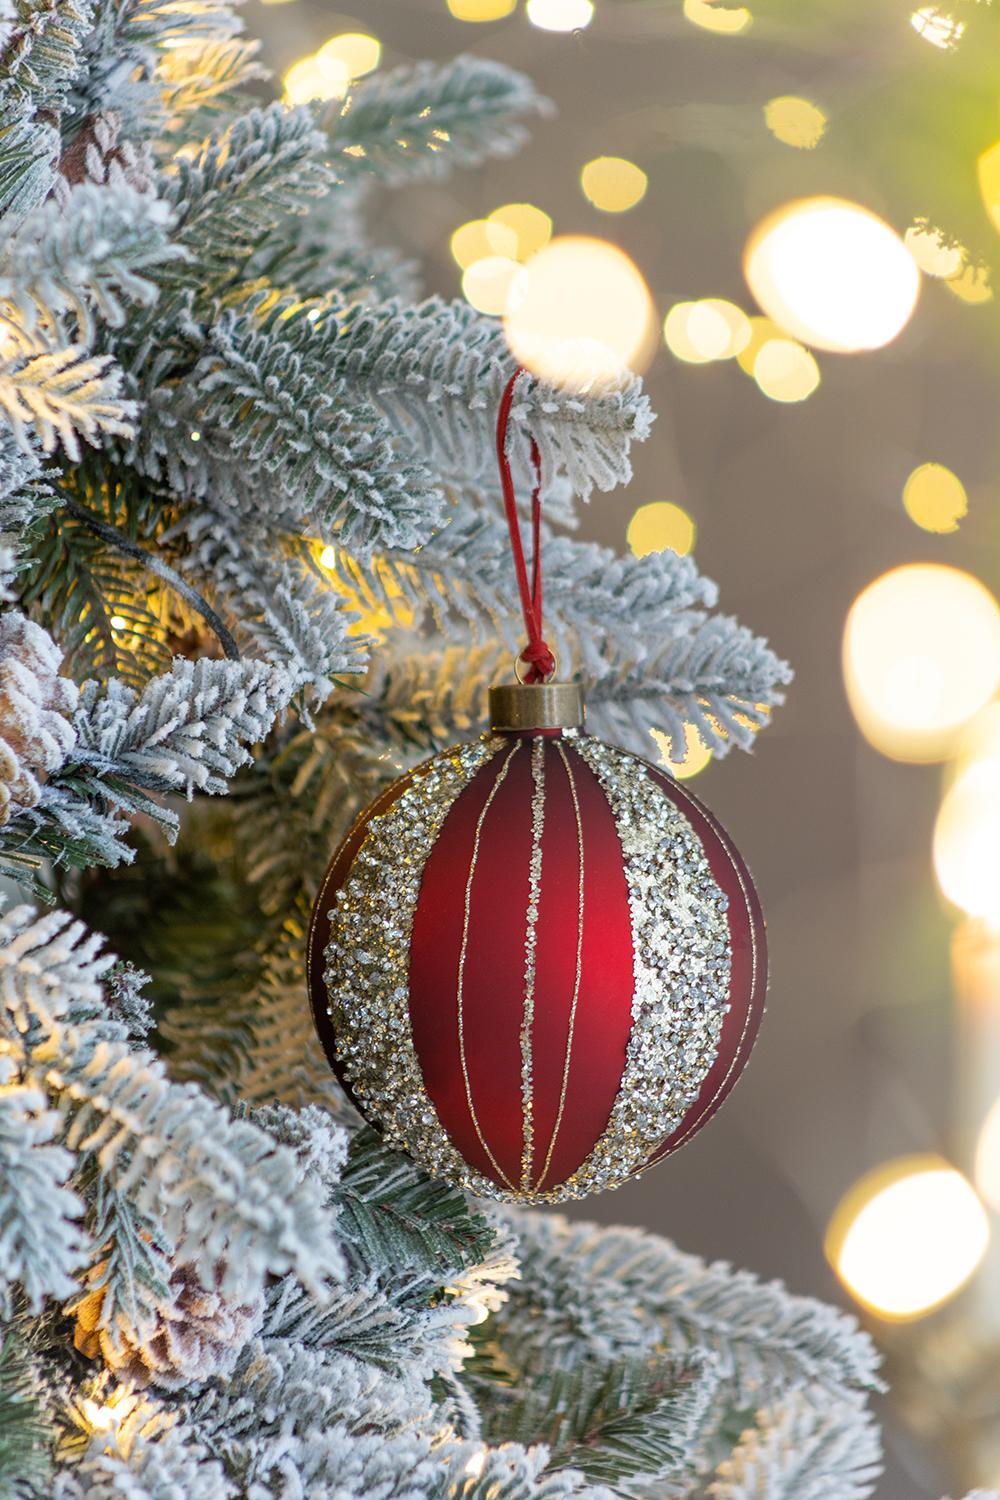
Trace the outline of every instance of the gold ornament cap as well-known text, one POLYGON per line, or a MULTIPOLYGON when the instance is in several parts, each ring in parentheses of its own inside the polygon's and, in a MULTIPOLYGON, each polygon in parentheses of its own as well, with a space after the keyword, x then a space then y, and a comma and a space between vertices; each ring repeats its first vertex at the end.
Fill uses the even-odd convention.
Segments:
POLYGON ((578 683, 540 683, 528 684, 519 682, 492 686, 489 691, 490 728, 494 731, 545 730, 576 729, 583 727, 585 715, 583 692, 578 683))

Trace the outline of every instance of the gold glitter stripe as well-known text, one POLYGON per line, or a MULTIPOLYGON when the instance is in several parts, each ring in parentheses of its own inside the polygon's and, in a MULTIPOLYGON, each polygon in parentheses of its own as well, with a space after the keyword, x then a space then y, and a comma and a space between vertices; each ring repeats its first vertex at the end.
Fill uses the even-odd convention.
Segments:
POLYGON ((569 1018, 566 1049, 558 1109, 543 1167, 534 1190, 539 1192, 550 1167, 556 1141, 562 1122, 566 1101, 576 1018, 579 999, 582 970, 582 947, 584 924, 584 846, 581 816, 575 780, 568 758, 561 743, 556 741, 556 747, 566 772, 574 810, 578 848, 578 924, 574 986, 569 1018))
POLYGON ((469 939, 472 887, 479 855, 481 836, 485 820, 495 797, 504 781, 513 758, 522 743, 518 739, 509 751, 493 784, 479 815, 475 831, 471 861, 465 888, 463 927, 457 977, 457 1010, 460 1059, 468 1108, 478 1139, 494 1169, 512 1191, 517 1192, 516 1186, 497 1161, 486 1140, 475 1109, 465 1050, 464 1025, 464 975, 469 939))
MULTIPOLYGON (((759 946, 756 935, 756 926, 752 914, 752 900, 743 871, 733 857, 718 827, 707 810, 695 804, 681 785, 675 782, 674 790, 681 800, 704 816, 720 836, 719 841, 723 851, 738 881, 748 915, 748 922, 750 934, 751 962, 750 996, 754 996, 756 990, 759 962, 759 946)), ((744 1045, 753 1015, 753 1009, 749 1004, 745 1012, 739 1043, 724 1076, 701 1112, 670 1150, 661 1160, 672 1154, 690 1139, 708 1116, 742 1058, 744 1045)))
POLYGON ((531 767, 533 787, 532 802, 531 851, 529 865, 529 892, 526 916, 525 951, 525 993, 520 1034, 523 1137, 521 1168, 521 1192, 529 1192, 534 1140, 533 1101, 533 1025, 534 1021, 538 914, 541 881, 542 851, 541 843, 544 824, 544 773, 545 741, 540 735, 532 740, 531 767))

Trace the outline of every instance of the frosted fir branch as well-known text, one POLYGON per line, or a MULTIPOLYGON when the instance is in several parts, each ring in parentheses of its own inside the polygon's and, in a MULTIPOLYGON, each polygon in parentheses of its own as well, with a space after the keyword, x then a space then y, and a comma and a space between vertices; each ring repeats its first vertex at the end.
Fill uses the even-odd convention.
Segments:
POLYGON ((671 737, 671 753, 680 759, 684 749, 684 725, 691 725, 718 758, 734 747, 751 749, 756 731, 768 722, 771 710, 784 702, 783 688, 791 679, 790 669, 765 642, 730 617, 716 615, 675 636, 668 630, 666 643, 661 646, 654 639, 650 653, 610 655, 601 674, 592 681, 587 696, 595 731, 644 755, 649 751, 648 730, 659 729, 671 737))
POLYGON ((61 443, 71 461, 80 461, 80 439, 94 444, 102 434, 129 436, 136 404, 122 396, 123 373, 108 355, 91 355, 85 346, 72 345, 25 357, 15 357, 0 364, 0 407, 19 445, 27 452, 36 444, 44 453, 51 453, 61 443))
POLYGON ((456 167, 473 167, 491 159, 511 155, 528 139, 523 117, 548 113, 551 107, 537 93, 529 77, 484 58, 460 56, 445 65, 418 63, 375 75, 356 85, 341 108, 334 106, 319 111, 318 118, 329 132, 333 163, 342 184, 371 175, 390 185, 446 176, 456 167))
POLYGON ((196 791, 218 794, 226 792, 228 778, 251 759, 250 749, 266 736, 279 713, 287 706, 293 686, 288 674, 263 662, 176 658, 170 671, 151 680, 140 693, 113 679, 104 686, 93 681, 84 684, 75 721, 78 734, 77 769, 92 776, 113 800, 116 795, 112 779, 156 792, 181 791, 189 797, 196 791))
POLYGON ((856 1404, 842 1404, 820 1408, 793 1397, 788 1406, 759 1412, 756 1426, 744 1433, 731 1456, 720 1465, 707 1493, 714 1500, 864 1500, 871 1495, 882 1468, 878 1431, 872 1415, 856 1404))
POLYGON ((0 1056, 0 1312, 9 1317, 14 1287, 22 1288, 29 1310, 37 1313, 47 1297, 65 1298, 76 1288, 75 1273, 85 1255, 86 1240, 78 1222, 84 1208, 81 1199, 66 1185, 75 1162, 72 1154, 57 1143, 62 1123, 59 1113, 49 1108, 41 1089, 19 1083, 11 1058, 0 1056))
POLYGON ((156 76, 162 92, 163 107, 167 117, 167 130, 182 130, 188 139, 197 138, 200 126, 244 109, 244 91, 249 85, 268 78, 269 72, 258 60, 261 43, 215 32, 192 40, 190 33, 175 36, 170 47, 160 49, 156 76))
MULTIPOLYGON (((667 551, 640 558, 616 555, 610 548, 558 536, 545 540, 542 554, 545 577, 546 634, 567 670, 572 662, 586 674, 602 672, 609 644, 640 654, 655 650, 665 635, 678 636, 702 621, 704 608, 716 603, 717 586, 700 574, 693 559, 667 551)), ((366 609, 378 608, 413 625, 432 624, 443 633, 454 620, 503 639, 513 655, 524 643, 506 525, 499 517, 463 509, 416 554, 389 551, 364 567, 344 551, 336 551, 332 567, 345 586, 358 594, 366 609)))
POLYGON ((9 16, 5 22, 0 53, 0 102, 5 109, 21 106, 38 115, 58 115, 66 105, 68 93, 80 70, 82 46, 93 22, 94 0, 37 0, 37 4, 18 4, 12 24, 9 16))
POLYGON ((264 658, 292 673, 299 685, 309 688, 316 699, 324 701, 333 690, 335 677, 363 672, 366 662, 366 640, 349 634, 356 618, 348 609, 345 599, 320 572, 306 546, 299 547, 297 554, 283 554, 273 536, 250 534, 230 516, 205 509, 185 515, 164 539, 168 542, 183 538, 190 552, 181 562, 182 571, 196 580, 238 623, 238 628, 264 658))
POLYGON ((94 314, 110 327, 121 327, 129 303, 150 306, 157 298, 157 283, 146 273, 183 254, 182 249, 167 240, 172 218, 168 205, 123 183, 108 187, 85 183, 73 188, 62 204, 52 199, 22 223, 0 262, 0 296, 17 309, 23 329, 31 335, 41 317, 55 324, 68 312, 76 318, 78 341, 89 345, 95 333, 94 314))
POLYGON ((352 400, 346 388, 321 362, 292 348, 282 334, 260 331, 248 317, 222 319, 210 332, 208 346, 191 375, 185 399, 196 402, 202 453, 214 448, 230 468, 240 465, 274 494, 275 522, 284 514, 326 540, 337 539, 363 557, 379 547, 413 548, 424 542, 443 518, 443 496, 431 473, 399 452, 389 425, 364 399, 352 400))
POLYGON ((214 1458, 182 1428, 168 1426, 151 1439, 139 1433, 126 1442, 115 1432, 100 1431, 92 1435, 75 1462, 61 1466, 53 1476, 52 1500, 119 1500, 124 1495, 149 1500, 232 1500, 238 1494, 237 1488, 226 1479, 222 1464, 214 1458))
POLYGON ((3 1331, 0 1343, 0 1493, 14 1497, 41 1495, 47 1493, 51 1475, 52 1437, 42 1376, 29 1357, 16 1327, 3 1331))
MULTIPOLYGON (((491 487, 496 484, 495 423, 501 394, 514 369, 500 323, 465 304, 434 297, 411 308, 397 301, 370 308, 328 302, 293 321, 284 335, 304 349, 322 350, 333 372, 374 403, 393 426, 406 433, 413 448, 444 476, 469 485, 487 476, 491 487)), ((648 436, 653 418, 640 381, 628 373, 598 384, 584 395, 548 385, 532 376, 520 377, 510 418, 509 455, 523 487, 530 484, 529 437, 535 437, 541 453, 545 483, 551 487, 564 475, 576 493, 586 500, 595 487, 605 492, 630 479, 629 447, 648 436)))
POLYGON ((571 1351, 576 1341, 611 1340, 607 1348, 649 1348, 648 1339, 664 1339, 669 1352, 682 1360, 692 1354, 711 1355, 735 1404, 750 1408, 763 1389, 779 1400, 784 1392, 815 1386, 840 1398, 849 1392, 879 1389, 876 1350, 853 1318, 821 1303, 789 1294, 779 1282, 763 1283, 748 1272, 734 1271, 723 1263, 709 1264, 679 1251, 667 1240, 630 1229, 604 1230, 558 1217, 522 1214, 507 1216, 518 1239, 529 1309, 535 1302, 545 1310, 548 1322, 538 1321, 529 1336, 532 1312, 511 1325, 508 1337, 531 1340, 523 1349, 537 1347, 555 1360, 561 1347, 571 1351))
POLYGON ((149 1339, 164 1309, 170 1305, 170 1244, 154 1221, 139 1214, 130 1199, 105 1178, 97 1176, 90 1223, 95 1250, 81 1290, 77 1285, 65 1311, 76 1318, 75 1344, 96 1356, 99 1352, 113 1360, 121 1353, 126 1341, 149 1339))
POLYGON ((293 1271, 312 1294, 320 1297, 343 1263, 330 1229, 321 1185, 304 1176, 294 1153, 248 1121, 234 1121, 192 1085, 171 1084, 161 1061, 144 1049, 131 1049, 121 1038, 123 1029, 104 1017, 98 978, 114 960, 99 952, 99 939, 58 911, 35 921, 31 910, 22 906, 0 922, 0 1036, 29 1077, 39 1065, 65 1123, 65 1148, 92 1163, 117 1193, 128 1197, 138 1213, 152 1219, 171 1244, 174 1264, 190 1264, 210 1283, 225 1263, 220 1289, 254 1292, 268 1272, 293 1271))
POLYGON ((329 149, 324 135, 315 128, 310 113, 305 108, 290 109, 277 103, 263 110, 254 110, 230 124, 217 139, 208 141, 194 157, 176 156, 161 178, 160 193, 176 212, 176 238, 189 252, 188 268, 174 273, 202 299, 222 283, 233 283, 238 277, 240 264, 251 256, 261 241, 289 216, 304 215, 313 199, 329 189, 333 179, 325 161, 329 149))

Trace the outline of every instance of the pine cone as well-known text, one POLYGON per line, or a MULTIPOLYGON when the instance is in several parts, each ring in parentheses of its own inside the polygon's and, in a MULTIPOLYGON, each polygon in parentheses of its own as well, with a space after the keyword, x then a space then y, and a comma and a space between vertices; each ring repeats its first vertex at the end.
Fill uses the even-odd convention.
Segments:
POLYGON ((158 1306, 155 1329, 146 1338, 131 1337, 118 1322, 113 1334, 99 1326, 104 1289, 98 1287, 74 1308, 77 1319, 74 1342, 78 1349, 91 1358, 101 1357, 115 1373, 140 1385, 152 1384, 167 1390, 176 1390, 231 1372, 243 1347, 257 1333, 263 1317, 265 1301, 263 1291, 246 1303, 221 1292, 225 1266, 219 1264, 212 1287, 203 1284, 189 1265, 176 1268, 170 1276, 170 1300, 158 1306))
POLYGON ((78 690, 70 680, 58 675, 63 653, 44 629, 14 609, 0 615, 0 824, 37 803, 41 794, 39 778, 61 766, 77 740, 71 717, 77 705, 78 690))

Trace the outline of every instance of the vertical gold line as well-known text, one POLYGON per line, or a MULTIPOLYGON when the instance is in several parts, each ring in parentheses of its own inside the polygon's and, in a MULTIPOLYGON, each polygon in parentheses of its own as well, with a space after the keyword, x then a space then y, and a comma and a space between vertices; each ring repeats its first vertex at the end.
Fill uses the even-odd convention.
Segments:
POLYGON ((549 1170, 566 1103, 571 1059, 582 972, 582 952, 584 909, 584 846, 581 817, 575 781, 568 758, 561 743, 556 740, 556 748, 563 763, 568 780, 575 816, 578 847, 578 924, 574 986, 569 1018, 566 1049, 558 1110, 543 1167, 535 1185, 535 1191, 540 1191, 542 1183, 549 1170))
POLYGON ((542 837, 544 825, 544 774, 545 740, 539 734, 532 742, 531 765, 533 786, 532 803, 531 852, 529 866, 529 891, 526 915, 525 950, 525 986, 522 1022, 520 1034, 523 1137, 521 1169, 521 1190, 529 1192, 533 1153, 534 1130, 533 1113, 533 1026, 534 1021, 538 915, 541 881, 542 855, 542 837))
POLYGON ((468 1108, 478 1138, 489 1160, 498 1174, 512 1191, 517 1192, 516 1185, 496 1160, 484 1136, 474 1105, 465 1049, 464 1026, 464 974, 469 938, 472 886, 479 854, 481 835, 486 816, 500 787, 503 783, 512 760, 522 742, 516 741, 508 753, 479 814, 475 831, 471 861, 465 888, 463 926, 457 978, 457 1011, 460 1060, 468 1108))

